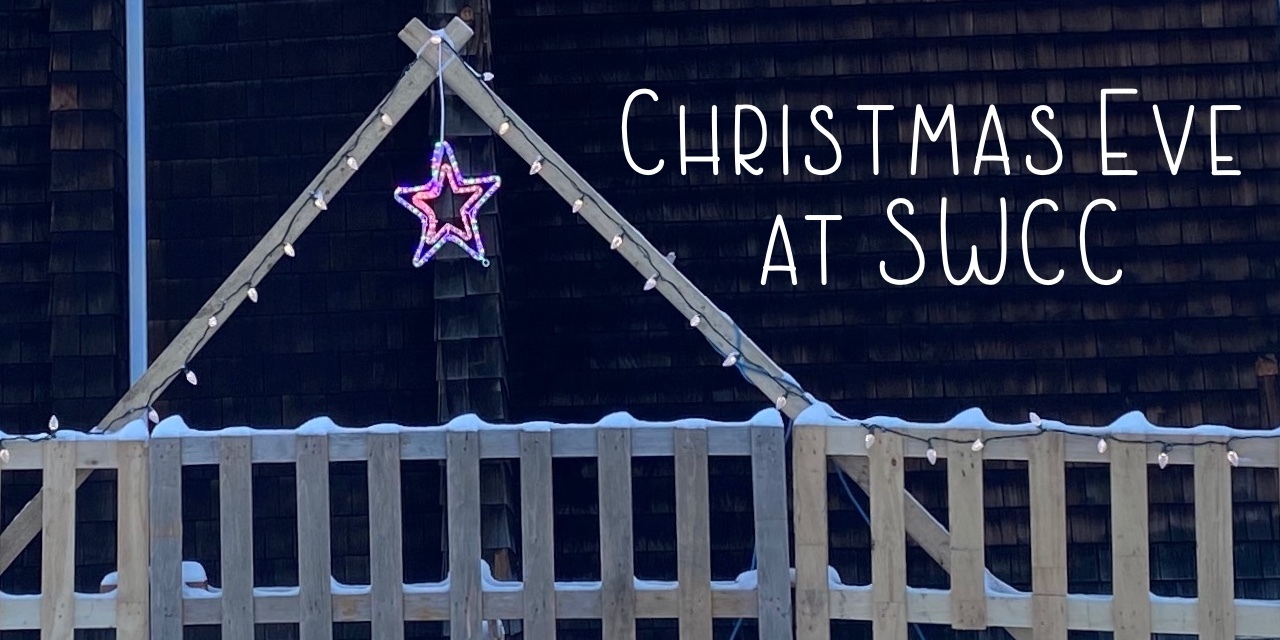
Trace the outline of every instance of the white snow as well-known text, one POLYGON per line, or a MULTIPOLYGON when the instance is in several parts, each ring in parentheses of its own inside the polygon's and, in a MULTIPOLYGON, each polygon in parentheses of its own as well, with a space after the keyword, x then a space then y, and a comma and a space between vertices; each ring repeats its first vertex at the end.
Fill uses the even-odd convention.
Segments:
MULTIPOLYGON (((640 420, 625 412, 609 414, 594 424, 556 423, 543 421, 509 424, 498 424, 486 422, 474 414, 461 415, 440 426, 408 426, 390 423, 381 423, 365 427, 343 427, 327 417, 317 417, 292 430, 239 426, 213 430, 194 429, 187 425, 181 416, 174 415, 164 418, 151 433, 152 438, 170 438, 246 436, 276 436, 292 433, 298 435, 367 434, 393 434, 424 431, 523 431, 544 432, 552 430, 598 428, 602 427, 639 429, 648 428, 673 428, 704 429, 726 427, 783 427, 782 415, 773 408, 761 411, 746 421, 730 422, 691 418, 668 421, 652 421, 640 420)), ((145 423, 139 422, 138 426, 145 430, 145 423)))
MULTIPOLYGON (((796 422, 824 426, 857 426, 874 424, 883 427, 906 431, 944 430, 962 428, 993 432, 1033 434, 1040 430, 1029 421, 1015 424, 998 423, 991 420, 978 408, 970 408, 943 422, 915 422, 887 416, 875 416, 862 419, 853 419, 841 415, 827 404, 816 403, 801 413, 796 422)), ((1152 424, 1141 412, 1133 411, 1120 416, 1109 425, 1103 426, 1074 425, 1047 419, 1041 420, 1044 429, 1094 437, 1130 435, 1147 436, 1154 439, 1164 436, 1200 436, 1218 438, 1241 438, 1280 437, 1280 428, 1267 431, 1235 429, 1220 425, 1204 425, 1193 427, 1163 427, 1152 424)))

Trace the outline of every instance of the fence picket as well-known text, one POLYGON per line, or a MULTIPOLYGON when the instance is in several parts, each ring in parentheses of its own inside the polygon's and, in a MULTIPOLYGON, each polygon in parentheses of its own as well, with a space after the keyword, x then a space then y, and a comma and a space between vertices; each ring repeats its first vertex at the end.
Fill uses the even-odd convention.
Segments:
POLYGON ((220 556, 222 595, 221 632, 223 640, 254 640, 253 549, 252 438, 245 436, 224 436, 217 439, 219 450, 219 497, 221 552, 220 556))
POLYGON ((797 423, 793 430, 793 502, 795 530, 795 602, 796 640, 830 640, 830 589, 828 571, 828 538, 826 428, 797 423))
POLYGON ((979 630, 987 628, 987 604, 985 588, 985 542, 984 469, 982 452, 973 450, 969 443, 974 435, 967 432, 952 432, 948 437, 962 442, 947 444, 947 475, 951 565, 950 572, 951 626, 956 629, 979 630))
POLYGON ((636 640, 634 577, 634 556, 632 514, 631 431, 623 428, 600 428, 598 432, 598 480, 600 531, 600 551, 602 575, 601 604, 603 637, 612 640, 636 640))
POLYGON ((145 440, 121 441, 119 447, 117 485, 118 517, 117 545, 116 640, 150 640, 148 597, 150 536, 149 532, 147 446, 145 440))
POLYGON ((1067 640, 1066 600, 1067 586, 1065 491, 1065 455, 1063 434, 1047 432, 1031 438, 1031 452, 1028 466, 1030 496, 1032 576, 1033 591, 1032 600, 1033 633, 1036 640, 1067 640))
POLYGON ((332 610, 329 466, 328 437, 324 435, 308 435, 297 438, 297 509, 300 599, 300 637, 310 640, 329 640, 333 637, 332 610))
POLYGON ((182 440, 177 438, 153 438, 150 442, 150 464, 149 501, 151 539, 150 560, 151 569, 150 580, 151 630, 154 638, 179 638, 183 637, 182 568, 182 471, 181 454, 182 440))
POLYGON ((679 633, 680 640, 710 640, 712 636, 709 510, 708 445, 706 429, 675 429, 673 433, 675 457, 676 491, 677 558, 679 633))
POLYGON ((907 640, 906 588, 906 536, 903 497, 904 488, 903 445, 901 436, 891 433, 883 433, 874 447, 869 451, 871 479, 870 512, 872 544, 872 596, 873 606, 872 637, 876 640, 907 640))
POLYGON ((1236 635, 1233 550, 1231 470, 1225 445, 1207 443, 1195 448, 1194 465, 1194 498, 1197 559, 1198 628, 1201 640, 1233 640, 1236 635))
POLYGON ((790 640, 792 636, 789 524, 787 511, 785 434, 782 428, 756 426, 751 431, 752 444, 751 455, 758 579, 757 585, 759 637, 774 640, 790 640))
POLYGON ((1113 585, 1112 617, 1114 629, 1114 640, 1150 640, 1152 631, 1149 565, 1149 521, 1147 448, 1145 444, 1114 442, 1110 448, 1113 585))
POLYGON ((522 542, 524 635, 529 638, 554 638, 556 634, 556 597, 554 589, 554 527, 551 431, 526 431, 521 434, 521 502, 522 542))
POLYGON ((75 597, 74 593, 75 559, 76 442, 56 440, 46 443, 43 452, 43 490, 44 494, 41 581, 41 640, 65 640, 73 637, 75 625, 75 597))
POLYGON ((371 636, 380 640, 405 640, 404 615, 402 501, 400 449, 400 438, 398 434, 371 434, 369 441, 369 461, 367 470, 369 499, 371 599, 371 636))
POLYGON ((481 552, 481 537, 479 475, 479 440, 477 431, 458 430, 448 432, 446 469, 447 481, 448 531, 450 595, 450 635, 455 638, 474 639, 481 637, 483 608, 480 570, 481 552))

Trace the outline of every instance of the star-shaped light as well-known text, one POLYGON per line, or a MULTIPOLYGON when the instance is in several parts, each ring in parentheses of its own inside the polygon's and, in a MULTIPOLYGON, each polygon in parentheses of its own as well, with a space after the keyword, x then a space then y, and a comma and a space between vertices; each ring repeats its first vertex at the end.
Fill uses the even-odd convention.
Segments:
POLYGON ((431 178, 425 185, 397 188, 394 192, 395 200, 417 216, 422 224, 422 234, 412 262, 415 267, 420 267, 432 258, 446 242, 453 242, 486 267, 489 263, 485 255, 476 213, 500 186, 500 177, 495 174, 469 178, 464 177, 458 165, 450 143, 440 141, 435 146, 431 161, 431 178), (459 210, 459 225, 448 222, 441 224, 429 202, 439 197, 446 182, 455 195, 467 194, 468 198, 459 210))

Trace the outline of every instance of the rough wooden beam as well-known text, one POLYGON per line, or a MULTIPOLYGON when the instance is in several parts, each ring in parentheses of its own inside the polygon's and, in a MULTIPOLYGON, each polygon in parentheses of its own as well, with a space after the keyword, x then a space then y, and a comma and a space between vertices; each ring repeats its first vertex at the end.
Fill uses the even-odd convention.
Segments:
MULTIPOLYGON (((435 64, 428 63, 425 57, 434 55, 434 51, 422 51, 422 56, 412 63, 393 88, 246 257, 97 426, 94 431, 113 431, 145 415, 149 407, 173 380, 182 376, 182 371, 194 356, 223 325, 245 299, 250 283, 256 286, 284 254, 284 245, 295 241, 321 213, 312 201, 318 190, 330 201, 356 171, 346 164, 348 156, 362 164, 437 78, 435 64), (392 119, 389 126, 381 119, 384 114, 392 119), (216 314, 217 323, 211 327, 209 319, 216 314)), ((0 571, 7 569, 41 529, 42 490, 20 512, 0 536, 0 571)), ((458 47, 464 46, 473 33, 462 20, 454 19, 445 29, 446 36, 458 47)), ((91 472, 82 470, 77 476, 77 486, 85 481, 91 472)), ((405 29, 422 24, 415 19, 405 29)))
MULTIPOLYGON (((537 174, 568 203, 583 202, 578 212, 607 242, 620 235, 626 238, 616 251, 644 277, 657 274, 657 290, 685 317, 700 316, 703 320, 697 327, 714 347, 724 354, 737 350, 743 358, 761 370, 744 370, 744 375, 773 402, 784 396, 787 401, 780 409, 793 419, 812 404, 777 380, 794 380, 747 336, 670 262, 599 193, 478 77, 467 67, 445 56, 446 64, 441 76, 448 87, 462 100, 522 158, 529 163, 541 160, 543 167, 537 174)), ((908 535, 925 549, 946 570, 949 566, 949 534, 909 492, 904 492, 904 506, 908 535)), ((401 40, 414 51, 422 51, 432 33, 420 21, 414 20, 400 33, 401 40)), ((838 458, 837 462, 865 489, 870 488, 866 459, 838 458), (861 474, 851 473, 851 469, 861 466, 861 474)), ((1009 629, 1016 640, 1031 640, 1028 629, 1009 629)), ((427 56, 429 65, 435 56, 427 56)))

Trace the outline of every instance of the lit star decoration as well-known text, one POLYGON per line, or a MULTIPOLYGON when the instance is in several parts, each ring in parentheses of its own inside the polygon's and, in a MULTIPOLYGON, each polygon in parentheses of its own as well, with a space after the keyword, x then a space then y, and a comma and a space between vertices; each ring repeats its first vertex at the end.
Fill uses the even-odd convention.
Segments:
POLYGON ((416 268, 428 262, 447 242, 453 242, 486 267, 490 265, 485 255, 476 213, 500 186, 500 178, 497 174, 466 178, 459 169, 453 149, 449 143, 441 141, 436 143, 431 161, 431 179, 424 185, 397 188, 394 192, 395 200, 422 220, 422 234, 412 262, 416 268), (468 194, 468 198, 459 210, 460 225, 456 226, 449 222, 441 224, 429 202, 439 197, 446 182, 454 195, 468 194))

